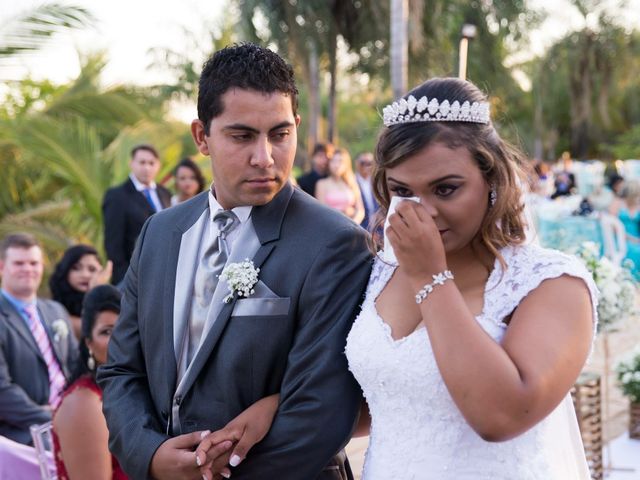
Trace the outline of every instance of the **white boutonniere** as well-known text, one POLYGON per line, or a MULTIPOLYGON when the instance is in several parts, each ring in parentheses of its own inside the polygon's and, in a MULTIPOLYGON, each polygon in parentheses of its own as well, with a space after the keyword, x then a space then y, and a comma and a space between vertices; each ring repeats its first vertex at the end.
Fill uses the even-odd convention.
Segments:
POLYGON ((228 303, 233 299, 234 293, 241 297, 248 297, 255 293, 254 287, 258 280, 258 276, 260 269, 255 267, 252 261, 246 258, 244 262, 231 263, 225 266, 218 278, 226 281, 230 293, 223 299, 224 303, 228 303))
POLYGON ((57 344, 61 339, 66 339, 69 333, 69 330, 66 322, 62 319, 56 319, 52 324, 51 328, 52 328, 54 335, 54 340, 57 344))

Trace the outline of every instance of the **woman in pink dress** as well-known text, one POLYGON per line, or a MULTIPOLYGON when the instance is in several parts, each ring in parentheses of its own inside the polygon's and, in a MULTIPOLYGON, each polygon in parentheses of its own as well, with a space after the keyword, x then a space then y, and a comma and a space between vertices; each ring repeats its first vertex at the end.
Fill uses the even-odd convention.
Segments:
POLYGON ((99 480, 127 480, 126 476, 108 449, 108 433, 106 421, 102 412, 102 392, 95 380, 95 372, 97 367, 106 361, 108 345, 111 333, 120 313, 120 292, 112 285, 101 285, 91 290, 85 295, 82 311, 82 334, 80 344, 80 359, 77 367, 69 382, 60 404, 53 417, 53 435, 55 462, 60 480, 88 479, 99 480))
POLYGON ((354 174, 350 154, 344 149, 337 149, 328 164, 329 176, 318 181, 316 185, 316 198, 322 203, 330 207, 340 211, 358 224, 361 222, 365 215, 361 194, 354 174))

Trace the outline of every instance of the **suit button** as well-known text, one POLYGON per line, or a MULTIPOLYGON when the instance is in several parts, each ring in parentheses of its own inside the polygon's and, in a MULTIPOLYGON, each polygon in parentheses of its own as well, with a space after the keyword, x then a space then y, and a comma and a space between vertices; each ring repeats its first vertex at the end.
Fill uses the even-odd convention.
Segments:
POLYGON ((168 413, 164 410, 163 410, 159 413, 161 413, 161 417, 164 419, 168 418, 168 413))
POLYGON ((180 406, 180 405, 182 401, 182 397, 180 396, 176 396, 174 400, 175 401, 175 405, 180 406))

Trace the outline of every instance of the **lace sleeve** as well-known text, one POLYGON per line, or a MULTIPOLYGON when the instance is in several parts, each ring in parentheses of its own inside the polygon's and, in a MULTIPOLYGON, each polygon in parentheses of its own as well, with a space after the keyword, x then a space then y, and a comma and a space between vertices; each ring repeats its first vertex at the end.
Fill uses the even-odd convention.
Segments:
POLYGON ((529 293, 535 289, 545 280, 567 275, 583 280, 587 287, 591 296, 594 333, 597 326, 598 319, 597 315, 598 291, 592 276, 581 261, 574 256, 565 254, 557 251, 540 247, 536 245, 527 245, 503 250, 507 265, 507 269, 497 283, 491 304, 493 307, 491 313, 492 318, 504 325, 503 321, 519 304, 529 293))

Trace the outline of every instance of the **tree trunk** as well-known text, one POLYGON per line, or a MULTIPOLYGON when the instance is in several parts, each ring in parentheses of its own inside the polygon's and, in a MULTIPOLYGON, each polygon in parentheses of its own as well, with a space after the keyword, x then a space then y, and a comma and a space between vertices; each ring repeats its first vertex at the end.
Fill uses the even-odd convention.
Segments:
MULTIPOLYGON (((319 137, 320 103, 320 77, 317 50, 315 46, 311 40, 309 43, 309 56, 308 65, 309 77, 308 81, 309 93, 308 105, 309 109, 308 140, 308 151, 311 152, 315 144, 318 143, 319 137)), ((311 169, 311 159, 309 155, 305 163, 305 170, 311 169)))
POLYGON ((592 78, 590 71, 593 41, 592 35, 586 31, 582 40, 583 46, 578 46, 581 50, 575 64, 570 65, 571 71, 570 79, 571 101, 571 152, 573 156, 579 159, 586 158, 589 148, 592 119, 592 78))
POLYGON ((328 123, 327 134, 327 141, 332 143, 335 141, 336 131, 336 92, 337 70, 337 36, 335 30, 335 24, 332 22, 332 26, 329 30, 329 45, 328 49, 329 61, 330 87, 329 85, 328 111, 327 118, 328 123))
POLYGON ((395 99, 399 98, 406 93, 407 89, 408 65, 408 0, 391 0, 391 20, 390 27, 391 81, 393 94, 395 99))

